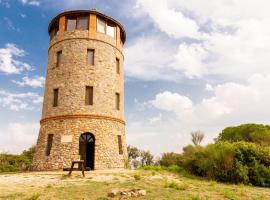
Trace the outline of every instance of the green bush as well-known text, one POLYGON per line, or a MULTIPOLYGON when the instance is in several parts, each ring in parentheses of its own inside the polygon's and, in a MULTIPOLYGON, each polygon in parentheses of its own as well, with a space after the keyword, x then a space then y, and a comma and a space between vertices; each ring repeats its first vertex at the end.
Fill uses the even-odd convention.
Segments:
POLYGON ((205 177, 219 181, 238 183, 249 184, 260 186, 265 186, 270 187, 270 148, 265 146, 260 146, 253 143, 243 142, 237 142, 233 143, 225 142, 218 142, 215 144, 211 144, 204 147, 194 147, 190 146, 184 149, 184 153, 182 155, 182 164, 184 168, 193 174, 205 177))
POLYGON ((30 149, 23 151, 23 153, 19 155, 16 155, 4 153, 0 154, 0 173, 3 172, 12 172, 25 171, 30 170, 30 169, 32 162, 33 156, 35 151, 35 147, 31 147, 30 149))
POLYGON ((175 153, 171 152, 172 153, 166 153, 162 154, 162 156, 160 160, 159 159, 159 163, 161 166, 165 166, 167 167, 173 165, 179 165, 181 162, 180 158, 180 154, 175 153))

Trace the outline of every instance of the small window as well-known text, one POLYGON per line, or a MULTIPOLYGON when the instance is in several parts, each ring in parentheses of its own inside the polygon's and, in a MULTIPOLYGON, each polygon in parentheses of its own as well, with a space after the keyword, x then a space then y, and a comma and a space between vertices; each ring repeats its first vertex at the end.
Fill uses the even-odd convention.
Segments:
POLYGON ((115 38, 115 29, 116 29, 114 25, 113 24, 109 24, 108 22, 107 26, 107 30, 106 28, 107 32, 107 36, 108 35, 112 37, 115 38))
POLYGON ((85 104, 88 105, 93 105, 93 87, 91 86, 86 86, 85 97, 85 104))
POLYGON ((53 92, 53 107, 57 107, 58 105, 58 101, 59 89, 54 89, 53 92))
POLYGON ((88 49, 87 52, 87 63, 91 65, 94 65, 94 54, 95 54, 93 49, 88 49))
POLYGON ((76 18, 71 18, 67 20, 67 29, 66 27, 67 31, 72 31, 76 29, 76 20, 77 22, 76 18))
POLYGON ((120 74, 120 61, 117 57, 116 59, 116 70, 117 74, 120 74))
POLYGON ((116 136, 118 137, 118 144, 119 150, 119 154, 122 155, 123 153, 122 140, 121 135, 116 136))
POLYGON ((82 30, 88 30, 88 17, 78 17, 77 20, 77 29, 82 30))
POLYGON ((52 28, 52 30, 50 32, 50 40, 51 40, 56 36, 58 35, 59 29, 58 27, 54 27, 56 28, 52 28))
POLYGON ((97 32, 104 33, 106 32, 106 22, 105 21, 100 19, 99 17, 97 20, 97 32))
POLYGON ((116 93, 116 109, 119 110, 120 110, 120 94, 118 93, 116 93))
POLYGON ((47 139, 46 154, 46 156, 49 156, 51 152, 52 145, 53 141, 53 134, 48 134, 47 139))
POLYGON ((61 63, 62 57, 62 51, 58 51, 60 52, 57 52, 57 56, 56 67, 59 67, 61 63))

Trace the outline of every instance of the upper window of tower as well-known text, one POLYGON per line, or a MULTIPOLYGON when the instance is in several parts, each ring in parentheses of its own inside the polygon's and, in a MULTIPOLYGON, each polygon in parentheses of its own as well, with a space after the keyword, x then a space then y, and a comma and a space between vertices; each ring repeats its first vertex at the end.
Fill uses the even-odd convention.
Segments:
POLYGON ((107 24, 107 35, 111 36, 111 37, 115 38, 115 32, 116 28, 115 25, 108 23, 107 24))
POLYGON ((82 17, 78 17, 77 20, 77 29, 83 30, 87 30, 88 28, 88 17, 84 17, 86 16, 82 17))
POLYGON ((97 32, 105 33, 106 31, 106 22, 103 20, 99 18, 97 20, 97 32))
POLYGON ((51 40, 56 36, 57 36, 59 32, 59 27, 57 23, 54 27, 52 27, 49 34, 50 34, 50 40, 51 40))
POLYGON ((105 21, 99 18, 97 18, 97 32, 104 33, 110 36, 111 37, 115 38, 116 32, 116 28, 115 24, 108 22, 105 21))
POLYGON ((79 16, 77 17, 67 17, 67 21, 66 30, 68 31, 72 31, 76 29, 81 30, 87 30, 88 28, 88 18, 90 17, 86 16, 79 16))
POLYGON ((67 21, 67 31, 71 31, 76 29, 76 18, 69 18, 67 21))

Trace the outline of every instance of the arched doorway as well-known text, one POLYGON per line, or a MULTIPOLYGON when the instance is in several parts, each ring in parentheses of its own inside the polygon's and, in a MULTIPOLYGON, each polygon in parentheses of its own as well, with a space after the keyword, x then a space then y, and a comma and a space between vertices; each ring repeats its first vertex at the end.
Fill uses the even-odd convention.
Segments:
POLYGON ((95 147, 95 138, 93 134, 91 133, 85 133, 81 135, 79 141, 79 152, 81 157, 82 158, 80 159, 85 161, 85 168, 88 169, 94 170, 94 165, 95 147))

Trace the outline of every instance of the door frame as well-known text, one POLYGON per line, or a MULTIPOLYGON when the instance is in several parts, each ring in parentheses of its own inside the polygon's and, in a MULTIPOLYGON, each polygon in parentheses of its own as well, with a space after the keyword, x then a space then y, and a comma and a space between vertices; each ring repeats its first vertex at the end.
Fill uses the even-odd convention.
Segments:
POLYGON ((81 157, 82 160, 82 156, 84 156, 85 160, 84 158, 84 163, 85 167, 90 167, 92 171, 93 170, 95 169, 95 138, 94 134, 93 134, 89 132, 84 132, 86 133, 81 134, 79 138, 79 154, 81 157), (91 145, 93 145, 92 160, 93 165, 92 167, 90 166, 86 166, 87 162, 87 160, 88 159, 89 159, 89 155, 87 158, 87 144, 89 143, 94 143, 91 145), (84 149, 84 152, 82 152, 83 150, 84 149), (86 155, 82 155, 83 154, 84 154, 86 155), (84 147, 83 146, 84 144, 84 147))

